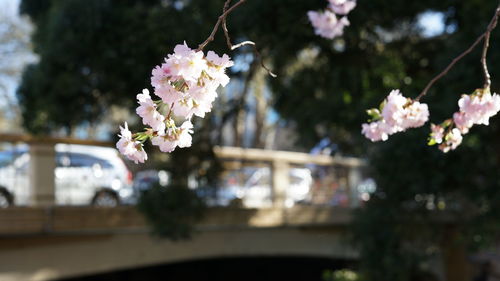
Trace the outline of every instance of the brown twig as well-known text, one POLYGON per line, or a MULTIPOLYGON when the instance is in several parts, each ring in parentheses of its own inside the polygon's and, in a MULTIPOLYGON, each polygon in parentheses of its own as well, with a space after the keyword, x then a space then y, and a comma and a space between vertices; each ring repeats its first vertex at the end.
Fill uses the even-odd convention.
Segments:
POLYGON ((209 37, 201 44, 199 46, 197 50, 201 50, 210 42, 214 40, 214 37, 220 25, 221 25, 225 36, 227 45, 230 50, 234 50, 241 47, 246 45, 250 45, 253 47, 253 51, 255 55, 256 59, 260 60, 261 66, 267 71, 269 75, 273 77, 277 77, 277 75, 272 72, 264 63, 262 57, 260 53, 256 47, 256 44, 252 41, 245 41, 235 45, 232 44, 227 26, 227 17, 231 11, 241 4, 247 0, 241 0, 232 6, 230 7, 231 0, 226 0, 223 7, 223 12, 216 23, 209 37))
POLYGON ((170 106, 169 111, 165 119, 166 122, 170 117, 173 110, 173 108, 175 104, 175 102, 172 102, 170 106))
MULTIPOLYGON (((227 46, 228 44, 229 49, 231 49, 231 51, 233 46, 232 44, 229 35, 228 28, 227 30, 226 18, 223 18, 222 25, 223 30, 225 35, 227 46)), ((225 2, 223 9, 223 13, 225 13, 229 7, 231 0, 229 0, 225 2)))
POLYGON ((492 28, 488 28, 488 29, 485 35, 483 49, 482 53, 481 62, 483 69, 485 80, 484 88, 489 88, 491 84, 491 78, 488 69, 486 59, 487 53, 489 46, 489 41, 491 33, 491 29, 492 31, 496 26, 498 21, 498 17, 500 13, 500 5, 497 9, 495 16, 490 24, 492 28))
MULTIPOLYGON (((219 27, 223 21, 225 21, 226 17, 236 8, 245 2, 247 0, 240 0, 232 6, 226 9, 224 9, 225 11, 219 17, 211 33, 207 39, 202 43, 198 46, 197 51, 201 51, 208 43, 214 40, 214 37, 219 28, 219 27)), ((224 7, 229 6, 230 1, 232 0, 227 0, 225 3, 224 7)))
MULTIPOLYGON (((251 41, 244 41, 235 45, 232 44, 231 41, 228 29, 227 30, 226 18, 223 18, 222 23, 222 29, 223 29, 227 44, 229 49, 234 50, 246 45, 250 45, 252 46, 255 57, 259 60, 262 67, 267 71, 270 76, 274 78, 278 76, 275 74, 265 65, 261 55, 256 46, 255 42, 251 41)), ((227 0, 224 5, 223 12, 226 12, 229 6, 231 0, 227 0)))
POLYGON ((468 54, 484 39, 485 41, 483 47, 481 62, 483 68, 485 79, 485 87, 491 85, 490 76, 487 68, 486 61, 486 56, 489 45, 489 39, 491 31, 496 27, 498 19, 500 15, 500 6, 498 6, 492 19, 487 27, 486 31, 478 37, 472 45, 457 57, 453 59, 451 63, 440 73, 432 79, 418 96, 413 100, 419 101, 422 97, 426 95, 430 87, 438 80, 447 74, 452 67, 459 61, 468 54))

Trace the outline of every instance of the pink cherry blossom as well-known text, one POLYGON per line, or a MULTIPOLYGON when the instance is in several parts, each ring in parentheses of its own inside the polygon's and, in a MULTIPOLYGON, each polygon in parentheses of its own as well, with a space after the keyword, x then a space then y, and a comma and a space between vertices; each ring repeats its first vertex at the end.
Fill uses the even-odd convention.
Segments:
POLYGON ((123 130, 122 136, 117 145, 121 153, 129 158, 142 163, 146 160, 147 156, 142 148, 142 143, 148 139, 163 152, 171 152, 177 147, 190 147, 192 142, 193 124, 189 121, 193 116, 204 117, 212 108, 212 104, 217 96, 217 89, 221 86, 225 87, 229 82, 229 78, 226 73, 226 68, 234 65, 229 56, 225 54, 218 56, 214 51, 209 51, 206 56, 202 51, 192 50, 185 42, 176 46, 172 54, 168 54, 163 63, 155 67, 151 73, 151 84, 154 89, 154 94, 162 100, 154 101, 151 97, 148 90, 144 89, 142 93, 137 95, 139 105, 135 112, 141 117, 144 124, 150 126, 145 131, 132 135, 128 129, 123 130), (174 121, 174 116, 176 121, 184 119, 184 123, 178 128, 174 121))
POLYGON ((164 134, 156 136, 151 139, 152 144, 159 147, 160 151, 169 153, 175 150, 175 149, 177 145, 177 141, 171 137, 171 133, 168 132, 164 134))
POLYGON ((364 134, 366 138, 370 139, 373 142, 380 141, 380 140, 384 141, 387 140, 389 135, 392 134, 392 130, 390 126, 383 120, 380 120, 375 122, 367 123, 362 124, 362 134, 364 134))
POLYGON ((208 52, 206 57, 203 56, 203 52, 193 50, 184 43, 176 46, 173 54, 168 55, 164 64, 153 69, 151 81, 155 90, 155 94, 161 98, 163 102, 169 105, 174 104, 173 110, 173 114, 178 117, 189 119, 194 115, 204 117, 206 113, 211 111, 212 106, 211 104, 217 96, 216 90, 220 86, 226 86, 229 81, 229 77, 225 73, 225 68, 235 65, 226 54, 219 56, 212 51, 208 52))
POLYGON ((488 91, 489 92, 470 95, 462 95, 462 96, 458 103, 464 119, 468 122, 474 124, 478 124, 489 125, 489 118, 497 114, 500 109, 500 97, 496 94, 490 95, 492 94, 488 91))
POLYGON ((429 116, 429 112, 427 104, 422 103, 414 101, 404 109, 404 113, 402 125, 403 129, 410 128, 415 128, 423 126, 428 120, 429 116))
POLYGON ((200 76, 203 70, 207 69, 207 62, 204 58, 204 55, 202 51, 196 51, 189 48, 184 41, 184 44, 177 45, 174 49, 174 54, 169 54, 166 60, 167 65, 169 65, 169 69, 173 77, 182 77, 184 80, 196 82, 200 76))
POLYGON ((420 127, 428 121, 429 113, 427 104, 421 103, 407 98, 402 95, 399 90, 392 90, 384 101, 381 106, 382 107, 381 111, 374 109, 369 110, 369 114, 375 115, 375 119, 376 121, 369 124, 362 124, 362 133, 372 141, 387 140, 388 136, 395 133, 403 131, 409 128, 413 128, 420 127))
MULTIPOLYGON (((206 58, 208 62, 210 62, 207 72, 210 77, 224 87, 229 83, 229 77, 225 73, 225 68, 235 65, 225 53, 221 58, 215 53, 212 51, 208 51, 206 58)), ((219 87, 217 85, 215 88, 219 87)))
POLYGON ((308 16, 311 23, 315 29, 315 34, 316 34, 325 38, 330 39, 343 35, 343 29, 350 24, 346 17, 343 17, 339 20, 336 15, 332 12, 328 10, 326 10, 322 12, 310 11, 308 12, 308 16))
POLYGON ((165 63, 163 64, 155 67, 152 71, 151 83, 153 87, 158 88, 166 84, 168 84, 168 80, 172 75, 168 64, 165 63))
POLYGON ((225 54, 221 57, 216 54, 216 53, 212 51, 208 51, 207 54, 206 59, 210 62, 216 66, 220 68, 225 68, 223 69, 230 67, 234 65, 234 64, 233 60, 232 62, 229 56, 225 54))
POLYGON ((345 15, 355 8, 356 4, 356 1, 348 0, 328 0, 329 2, 329 6, 328 6, 331 10, 337 14, 341 15, 345 15))
POLYGON ((457 148, 461 143, 463 138, 461 134, 459 129, 455 128, 454 128, 445 136, 445 140, 439 147, 439 149, 446 153, 457 148))
POLYGON ((399 90, 392 90, 386 99, 385 105, 383 107, 381 114, 386 123, 390 126, 395 128, 399 131, 403 130, 403 126, 404 118, 406 114, 404 107, 408 102, 408 99, 401 94, 399 90))
POLYGON ((147 89, 144 89, 142 93, 137 95, 137 98, 139 103, 139 107, 137 107, 136 112, 143 120, 143 124, 148 125, 155 131, 162 131, 166 128, 164 123, 165 117, 161 113, 157 111, 157 106, 151 98, 147 89))
POLYGON ((179 91, 169 83, 167 83, 157 88, 156 87, 155 94, 162 99, 163 103, 170 105, 171 104, 177 102, 182 99, 185 95, 185 94, 179 91))
POLYGON ((432 139, 438 144, 442 143, 444 135, 444 129, 443 127, 439 125, 431 124, 431 128, 432 134, 431 132, 430 138, 432 139))
POLYGON ((158 146, 161 152, 170 152, 174 151, 177 146, 182 148, 186 147, 190 147, 192 142, 192 137, 193 129, 192 131, 193 126, 190 121, 185 121, 180 128, 172 127, 167 129, 164 134, 156 136, 152 138, 152 144, 158 146))
POLYGON ((192 143, 192 138, 191 134, 193 133, 193 125, 190 121, 186 121, 181 125, 180 129, 180 133, 178 139, 178 144, 179 148, 190 147, 192 143))
POLYGON ((389 126, 393 127, 395 132, 403 131, 409 128, 414 128, 419 127, 426 123, 429 117, 429 113, 427 104, 422 103, 408 99, 401 94, 399 90, 392 90, 386 99, 381 113, 382 117, 389 126))
POLYGON ((468 117, 465 113, 460 111, 461 112, 455 112, 453 115, 453 119, 455 126, 459 129, 462 134, 466 134, 473 125, 474 123, 468 117))
POLYGON ((137 165, 138 162, 143 163, 147 160, 147 155, 143 148, 141 143, 133 140, 132 135, 128 128, 128 125, 125 121, 124 127, 120 127, 120 138, 116 145, 117 149, 125 156, 130 160, 134 161, 137 165))

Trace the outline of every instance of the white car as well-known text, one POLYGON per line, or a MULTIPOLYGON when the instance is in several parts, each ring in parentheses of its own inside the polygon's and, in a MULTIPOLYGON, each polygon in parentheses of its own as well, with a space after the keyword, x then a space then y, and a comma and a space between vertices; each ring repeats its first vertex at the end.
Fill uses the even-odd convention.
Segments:
MULTIPOLYGON (((58 205, 83 205, 92 204, 100 206, 115 206, 128 200, 132 195, 132 173, 128 170, 115 148, 62 144, 56 144, 56 156, 54 160, 56 164, 55 173, 55 200, 58 205)), ((30 160, 27 146, 14 149, 0 151, 0 207, 12 205, 28 205, 30 201, 29 166, 30 160)))
MULTIPOLYGON (((240 199, 244 207, 253 208, 272 207, 272 185, 271 170, 268 168, 258 168, 253 170, 250 176, 245 182, 243 186, 228 184, 222 188, 225 192, 221 192, 225 195, 226 200, 238 198, 240 199), (228 196, 229 192, 232 196, 228 196)), ((313 181, 311 171, 307 168, 291 168, 289 171, 289 186, 286 187, 285 202, 285 207, 291 207, 300 202, 307 202, 310 198, 310 191, 313 181)))

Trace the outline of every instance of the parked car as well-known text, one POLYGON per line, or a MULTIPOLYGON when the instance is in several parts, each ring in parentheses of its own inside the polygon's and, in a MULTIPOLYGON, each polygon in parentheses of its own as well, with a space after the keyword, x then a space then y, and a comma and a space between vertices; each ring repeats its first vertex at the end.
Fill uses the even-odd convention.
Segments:
POLYGON ((136 197, 140 196, 140 193, 151 188, 154 185, 167 186, 170 182, 170 177, 169 173, 163 170, 156 170, 150 169, 152 170, 143 170, 136 173, 134 178, 133 185, 133 189, 136 197))
MULTIPOLYGON (((147 170, 143 170, 136 173, 134 179, 133 184, 134 196, 134 200, 137 201, 143 192, 153 187, 158 185, 164 187, 168 187, 171 183, 171 173, 164 170, 159 170, 149 169, 147 170)), ((213 196, 211 192, 213 189, 204 186, 200 187, 193 176, 188 177, 188 185, 187 187, 195 191, 199 197, 204 199, 207 203, 207 204, 211 205, 210 201, 213 196)))
MULTIPOLYGON (((228 172, 216 189, 197 185, 191 182, 195 179, 190 179, 189 188, 194 189, 199 196, 202 197, 209 206, 240 206, 252 208, 272 207, 271 170, 268 168, 247 167, 240 170, 228 172)), ((313 181, 310 168, 291 168, 289 171, 289 178, 290 184, 286 189, 285 206, 290 207, 298 203, 307 202, 310 198, 310 191, 313 181)), ((161 170, 146 170, 137 173, 134 182, 134 190, 137 198, 143 190, 144 191, 157 184, 163 186, 167 186, 170 180, 170 176, 168 172, 161 170)))
MULTIPOLYGON (((223 198, 219 199, 220 202, 230 202, 234 199, 240 199, 243 207, 254 208, 271 207, 273 202, 271 170, 268 168, 254 168, 250 167, 239 172, 245 175, 249 175, 242 185, 233 184, 238 181, 231 178, 226 179, 226 184, 220 188, 219 194, 224 194, 223 198)), ((310 169, 306 168, 291 168, 289 171, 289 185, 286 189, 285 200, 285 206, 291 207, 298 203, 309 201, 310 191, 313 180, 310 169)), ((237 178, 237 175, 232 176, 237 178)))
MULTIPOLYGON (((56 204, 65 205, 82 205, 91 204, 101 206, 115 206, 121 203, 127 203, 132 195, 132 175, 120 157, 116 149, 112 148, 92 146, 61 144, 56 144, 56 156, 54 160, 56 164, 55 172, 55 198, 56 204)), ((0 206, 19 205, 25 205, 29 204, 31 194, 29 180, 29 170, 30 158, 28 147, 19 147, 13 149, 0 151, 0 206)))

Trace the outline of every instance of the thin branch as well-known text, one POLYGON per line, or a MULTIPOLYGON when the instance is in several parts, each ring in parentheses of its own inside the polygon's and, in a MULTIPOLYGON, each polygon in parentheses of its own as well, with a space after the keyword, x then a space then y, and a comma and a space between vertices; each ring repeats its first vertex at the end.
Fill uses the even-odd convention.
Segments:
POLYGON ((240 43, 235 45, 231 45, 231 50, 234 50, 238 48, 246 45, 250 45, 253 47, 253 51, 256 59, 260 61, 260 63, 261 67, 265 69, 271 77, 273 77, 274 78, 278 76, 270 70, 264 63, 262 56, 258 50, 255 43, 252 41, 244 41, 240 43))
POLYGON ((489 37, 492 30, 496 27, 498 19, 500 15, 500 6, 498 6, 492 19, 487 27, 487 30, 477 38, 473 44, 466 50, 458 56, 452 60, 452 62, 440 73, 432 79, 418 96, 413 100, 419 101, 422 97, 426 95, 430 87, 438 80, 447 74, 452 67, 459 61, 473 50, 481 41, 481 40, 485 39, 485 43, 483 47, 483 52, 481 61, 486 81, 485 80, 485 85, 489 86, 490 82, 490 76, 487 68, 486 61, 486 56, 487 50, 489 46, 489 37))
MULTIPOLYGON (((223 14, 219 16, 219 17, 209 37, 202 43, 198 46, 197 51, 201 51, 208 43, 214 40, 214 37, 222 22, 233 10, 245 2, 247 0, 241 0, 223 12, 223 14)), ((224 6, 229 5, 229 4, 231 0, 227 0, 224 6)))
POLYGON ((491 84, 491 78, 488 69, 486 60, 488 48, 489 48, 489 43, 491 32, 496 26, 498 21, 498 18, 500 14, 500 6, 496 9, 496 13, 490 24, 488 29, 485 35, 483 49, 482 53, 481 62, 483 69, 484 77, 485 79, 484 88, 489 88, 491 84))
POLYGON ((223 12, 213 29, 211 35, 203 43, 199 45, 198 50, 202 50, 208 43, 214 40, 214 37, 220 25, 221 25, 225 36, 227 45, 230 50, 234 50, 241 47, 246 45, 250 45, 253 47, 253 51, 255 55, 256 59, 260 60, 261 66, 267 71, 269 75, 273 77, 277 77, 277 75, 272 72, 264 63, 261 55, 257 48, 255 43, 252 41, 245 41, 235 45, 232 44, 227 26, 227 17, 231 11, 235 9, 239 5, 247 0, 241 0, 235 4, 231 8, 230 6, 231 0, 227 0, 224 4, 223 8, 223 12))
POLYGON ((485 34, 483 49, 481 58, 481 62, 483 70, 484 77, 485 81, 484 86, 485 89, 490 87, 491 83, 491 78, 488 69, 486 59, 487 53, 489 46, 490 32, 487 32, 486 36, 485 34))
MULTIPOLYGON (((253 47, 253 51, 255 55, 256 59, 260 60, 260 63, 263 68, 267 71, 270 76, 274 78, 278 76, 275 74, 265 65, 261 55, 256 46, 255 42, 251 41, 244 41, 235 45, 232 44, 231 41, 228 29, 227 30, 226 18, 224 18, 222 22, 222 26, 226 40, 227 46, 228 44, 229 49, 234 50, 246 45, 250 45, 253 47)), ((229 6, 231 0, 227 0, 224 5, 223 12, 226 12, 229 6)))
MULTIPOLYGON (((233 46, 230 39, 229 33, 227 28, 226 19, 225 17, 222 22, 222 27, 225 35, 227 46, 228 44, 229 49, 233 50, 233 46)), ((225 13, 229 7, 231 0, 227 0, 224 5, 223 9, 223 13, 225 13)))
POLYGON ((170 119, 171 114, 173 110, 173 108, 175 104, 175 102, 172 102, 170 106, 169 111, 165 119, 166 122, 168 119, 170 119))
MULTIPOLYGON (((255 42, 251 41, 244 41, 238 44, 234 45, 231 42, 230 36, 228 31, 226 22, 226 18, 224 18, 222 22, 222 26, 226 40, 227 46, 228 44, 229 49, 234 50, 241 47, 246 45, 250 45, 253 47, 253 51, 255 55, 256 59, 260 60, 260 63, 263 68, 267 71, 270 76, 274 78, 278 76, 275 74, 265 65, 261 55, 256 46, 255 42)), ((224 5, 223 12, 226 12, 229 6, 231 0, 227 0, 224 5)))

